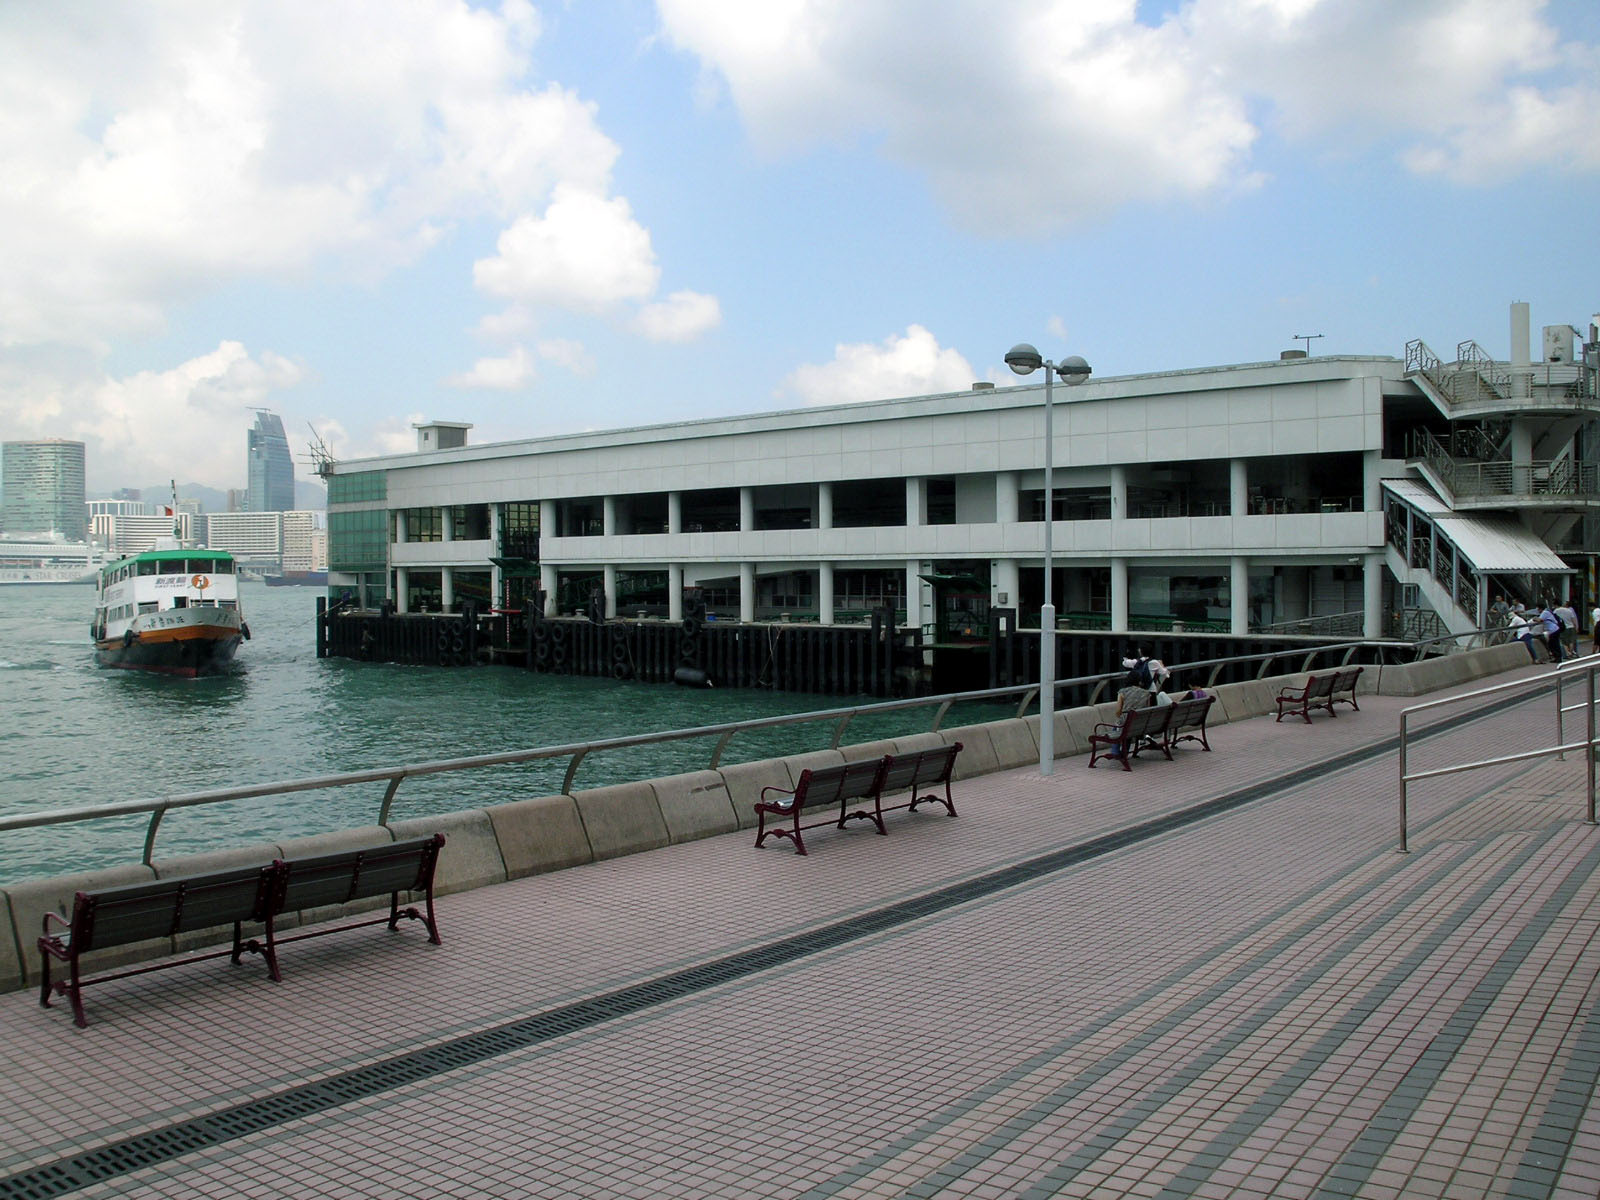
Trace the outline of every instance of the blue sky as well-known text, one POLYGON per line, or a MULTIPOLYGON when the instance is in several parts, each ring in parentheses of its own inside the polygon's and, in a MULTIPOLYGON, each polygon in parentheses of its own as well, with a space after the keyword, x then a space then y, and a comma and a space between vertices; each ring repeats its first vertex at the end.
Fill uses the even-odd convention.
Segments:
POLYGON ((1270 359, 1313 332, 1312 353, 1400 354, 1418 336, 1446 357, 1467 337, 1504 356, 1511 300, 1529 301, 1535 324, 1587 325, 1600 306, 1592 241, 1600 189, 1600 22, 1589 0, 1209 0, 1138 5, 1131 0, 767 0, 681 0, 467 4, 451 0, 171 0, 167 3, 0 6, 0 420, 0 438, 63 436, 87 440, 92 490, 168 479, 241 487, 251 404, 279 412, 300 451, 314 426, 339 458, 410 448, 416 419, 470 420, 475 442, 946 390, 1006 380, 1003 352, 1021 339, 1115 375, 1270 359))

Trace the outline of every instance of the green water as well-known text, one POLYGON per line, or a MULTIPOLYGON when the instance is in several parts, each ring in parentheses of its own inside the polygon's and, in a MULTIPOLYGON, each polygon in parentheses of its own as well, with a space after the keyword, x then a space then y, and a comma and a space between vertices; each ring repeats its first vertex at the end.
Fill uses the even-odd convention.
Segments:
MULTIPOLYGON (((0 587, 0 816, 159 798, 190 792, 713 724, 869 701, 758 691, 697 690, 610 680, 549 676, 509 667, 455 669, 316 659, 314 636, 315 589, 245 584, 241 603, 253 634, 227 676, 189 680, 97 668, 87 640, 93 592, 90 586, 0 587)), ((171 812, 160 825, 158 856, 281 839, 373 822, 386 785, 382 783, 266 797, 171 812)), ((0 882, 138 861, 148 817, 111 818, 0 834, 0 882)), ((396 795, 393 820, 559 792, 567 761, 558 760, 406 780, 396 795)), ((575 789, 707 767, 715 739, 697 740, 589 755, 578 772, 575 789)), ((826 746, 834 733, 831 721, 737 736, 723 757, 731 763, 826 746)), ((929 729, 932 709, 852 721, 848 741, 929 729)))

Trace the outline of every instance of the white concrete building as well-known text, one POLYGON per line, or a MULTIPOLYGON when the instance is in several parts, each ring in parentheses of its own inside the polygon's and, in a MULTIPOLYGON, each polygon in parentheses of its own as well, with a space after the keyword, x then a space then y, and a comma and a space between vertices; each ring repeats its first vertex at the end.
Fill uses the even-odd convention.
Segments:
POLYGON ((244 565, 258 569, 276 571, 281 564, 284 540, 283 513, 276 511, 209 513, 204 519, 203 541, 209 548, 228 551, 244 565))
POLYGON ((327 570, 327 532, 318 526, 319 513, 309 510, 292 510, 282 513, 282 568, 285 573, 302 573, 327 570))
MULTIPOLYGON (((1401 606, 1432 610, 1442 627, 1465 629, 1481 623, 1494 590, 1527 593, 1570 587, 1597 513, 1594 372, 1567 361, 1442 364, 1417 343, 1410 358, 1332 356, 1113 378, 1055 390, 1053 553, 1056 603, 1065 624, 1119 630, 1185 626, 1242 634, 1309 618, 1343 616, 1353 629, 1378 636, 1401 606)), ((550 612, 581 608, 592 587, 603 589, 608 614, 680 617, 683 586, 702 586, 711 612, 746 622, 787 617, 836 623, 884 603, 940 638, 981 635, 993 608, 1017 608, 1023 625, 1036 621, 1043 590, 1043 386, 977 387, 962 392, 487 445, 449 447, 462 425, 420 426, 418 453, 334 464, 329 479, 330 585, 371 606, 388 597, 401 609, 457 608, 464 598, 517 605, 542 587, 550 612)))
POLYGON ((175 537, 187 542, 193 535, 193 516, 187 512, 150 514, 116 511, 96 513, 91 519, 91 536, 94 541, 106 546, 114 558, 140 553, 153 547, 158 539, 175 537))

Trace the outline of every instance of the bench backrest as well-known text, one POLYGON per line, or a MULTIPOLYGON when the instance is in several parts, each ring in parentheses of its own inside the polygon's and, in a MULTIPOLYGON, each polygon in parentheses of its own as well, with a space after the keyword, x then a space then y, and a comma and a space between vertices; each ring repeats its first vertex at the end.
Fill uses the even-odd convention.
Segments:
POLYGON ((276 876, 273 866, 256 866, 206 875, 179 877, 76 894, 71 927, 71 944, 79 952, 172 936, 187 931, 263 919, 276 876))
POLYGON ((1131 710, 1125 715, 1121 733, 1123 738, 1136 738, 1150 736, 1163 732, 1172 718, 1176 705, 1152 705, 1145 707, 1131 710))
POLYGON ((1331 691, 1336 692, 1353 691, 1364 669, 1361 665, 1348 668, 1344 668, 1337 672, 1331 691))
POLYGON ((1177 730, 1204 726, 1209 709, 1215 698, 1208 695, 1203 697, 1177 701, 1171 707, 1171 730, 1177 730))
POLYGON ((878 790, 879 778, 886 760, 876 758, 816 768, 808 768, 802 772, 794 793, 795 802, 800 805, 825 804, 872 795, 878 790))
POLYGON ((964 745, 958 741, 947 745, 903 754, 888 756, 879 790, 886 795, 930 785, 948 782, 952 775, 954 760, 964 745))
POLYGON ((326 854, 297 860, 279 860, 275 865, 280 873, 274 907, 275 912, 295 911, 345 903, 399 891, 426 890, 431 884, 439 851, 445 840, 441 833, 430 837, 396 842, 386 845, 326 854))
POLYGON ((1313 675, 1308 678, 1306 685, 1306 700, 1332 696, 1339 673, 1335 672, 1322 675, 1313 675))

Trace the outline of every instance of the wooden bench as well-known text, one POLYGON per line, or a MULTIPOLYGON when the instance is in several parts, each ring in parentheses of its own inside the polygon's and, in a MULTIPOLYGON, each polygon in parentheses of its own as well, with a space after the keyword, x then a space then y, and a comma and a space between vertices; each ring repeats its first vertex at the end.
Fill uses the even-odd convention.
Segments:
POLYGON ((1177 704, 1169 705, 1154 705, 1128 710, 1117 722, 1097 724, 1090 736, 1091 753, 1088 765, 1093 768, 1101 757, 1118 758, 1124 771, 1131 771, 1131 760, 1147 739, 1154 748, 1159 749, 1168 760, 1172 758, 1170 745, 1166 735, 1177 704))
POLYGON ((950 816, 956 816, 950 789, 954 761, 963 744, 957 743, 904 754, 804 770, 793 790, 772 786, 764 787, 755 808, 758 818, 757 849, 770 836, 791 839, 799 855, 807 855, 801 831, 830 824, 843 829, 849 820, 872 820, 879 834, 886 834, 882 813, 903 808, 913 812, 921 802, 943 803, 950 816), (830 807, 838 803, 838 816, 806 822, 805 814, 830 807), (884 807, 883 796, 909 792, 908 802, 884 807), (788 827, 767 828, 767 817, 788 821, 788 827), (851 801, 872 800, 872 808, 848 808, 851 801), (920 790, 943 785, 945 795, 920 790))
POLYGON ((1204 751, 1210 751, 1206 730, 1206 721, 1210 710, 1215 701, 1215 696, 1205 696, 1176 701, 1171 705, 1172 713, 1165 735, 1166 743, 1169 749, 1184 741, 1198 741, 1204 751))
POLYGON ((1354 710, 1360 711, 1355 697, 1357 684, 1364 669, 1361 665, 1340 669, 1337 673, 1330 697, 1331 703, 1349 703, 1354 710))
POLYGON ((1359 711, 1354 695, 1355 687, 1363 668, 1358 666, 1309 676, 1303 685, 1282 688, 1276 700, 1278 711, 1275 721, 1281 721, 1285 715, 1300 715, 1307 725, 1311 723, 1310 713, 1312 709, 1324 709, 1332 716, 1336 716, 1334 705, 1336 701, 1349 703, 1359 711))
POLYGON ((262 954, 272 980, 281 980, 276 953, 277 944, 386 920, 392 929, 403 915, 425 920, 434 944, 439 942, 432 901, 432 881, 443 834, 432 837, 324 855, 316 858, 171 878, 75 894, 72 918, 46 912, 38 945, 41 956, 40 1004, 50 1008, 53 994, 68 997, 77 1027, 87 1026, 81 992, 86 986, 225 956, 237 964, 245 952, 262 954), (84 954, 226 925, 234 929, 229 949, 190 955, 85 979, 80 968, 84 954), (274 921, 285 912, 379 895, 391 891, 390 916, 312 931, 289 938, 275 937, 274 921), (399 910, 398 891, 417 890, 426 892, 426 917, 413 908, 399 910), (244 924, 264 925, 264 939, 244 939, 244 924), (51 981, 51 960, 66 964, 68 979, 51 981))

